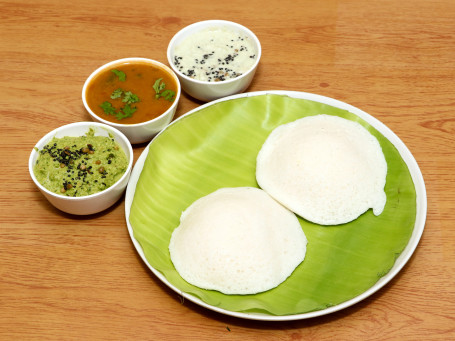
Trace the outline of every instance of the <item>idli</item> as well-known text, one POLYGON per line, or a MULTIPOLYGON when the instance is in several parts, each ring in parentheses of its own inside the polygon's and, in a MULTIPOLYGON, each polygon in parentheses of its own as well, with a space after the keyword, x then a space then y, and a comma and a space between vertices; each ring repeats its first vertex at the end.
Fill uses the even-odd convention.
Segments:
POLYGON ((200 288, 216 290, 226 294, 254 294, 272 289, 284 281, 305 258, 307 240, 297 217, 290 211, 281 205, 261 189, 250 187, 238 187, 236 188, 222 188, 197 200, 182 213, 179 226, 173 231, 169 245, 170 257, 177 271, 184 280, 200 288))
POLYGON ((380 215, 385 207, 386 197, 384 190, 387 172, 387 164, 379 142, 368 130, 358 123, 337 116, 325 115, 317 115, 302 118, 290 123, 279 126, 273 130, 264 143, 257 157, 256 178, 260 187, 284 206, 309 221, 323 225, 333 225, 342 224, 354 220, 372 207, 374 215, 380 215))

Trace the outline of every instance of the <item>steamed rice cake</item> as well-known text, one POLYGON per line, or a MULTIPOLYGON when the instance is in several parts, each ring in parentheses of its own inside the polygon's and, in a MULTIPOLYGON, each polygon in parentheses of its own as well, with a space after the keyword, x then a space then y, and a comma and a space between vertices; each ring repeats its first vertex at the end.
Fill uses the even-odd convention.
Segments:
POLYGON ((346 223, 357 218, 371 207, 375 215, 382 214, 386 201, 385 186, 387 171, 387 164, 379 142, 359 123, 335 116, 325 115, 317 115, 302 118, 275 128, 265 141, 257 157, 256 179, 261 188, 291 211, 312 222, 324 225, 333 225, 346 223))
POLYGON ((296 216, 273 199, 261 189, 249 187, 240 187, 236 188, 222 188, 197 200, 182 213, 180 224, 173 232, 169 246, 171 259, 176 269, 183 279, 200 288, 216 290, 226 294, 253 294, 274 288, 284 281, 305 258, 307 240, 296 216))

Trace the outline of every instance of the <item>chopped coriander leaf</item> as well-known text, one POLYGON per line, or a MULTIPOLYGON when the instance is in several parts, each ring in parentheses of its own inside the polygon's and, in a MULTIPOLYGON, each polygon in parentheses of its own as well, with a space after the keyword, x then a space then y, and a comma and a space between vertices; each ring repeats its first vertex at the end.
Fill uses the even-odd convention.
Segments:
POLYGON ((163 81, 162 83, 162 78, 160 78, 155 81, 153 88, 154 89, 156 94, 154 98, 159 99, 160 97, 164 97, 167 100, 172 102, 173 101, 175 96, 175 92, 171 90, 167 89, 165 91, 166 85, 163 81))
POLYGON ((124 82, 126 79, 126 74, 124 72, 114 69, 112 70, 111 70, 119 79, 120 81, 124 82))
POLYGON ((166 86, 164 82, 162 82, 162 78, 160 78, 156 80, 153 86, 154 91, 155 89, 156 94, 156 98, 159 98, 159 94, 166 86))
POLYGON ((120 88, 119 88, 115 90, 114 90, 110 97, 111 99, 115 99, 122 98, 123 96, 122 102, 130 104, 139 102, 140 100, 138 96, 130 91, 124 91, 120 88))
POLYGON ((125 118, 133 116, 131 115, 138 109, 135 107, 131 107, 130 104, 126 104, 122 109, 123 110, 119 111, 116 115, 116 118, 119 120, 125 118))
POLYGON ((110 97, 112 99, 116 99, 121 97, 123 93, 123 90, 121 88, 117 88, 119 89, 114 90, 110 97))
POLYGON ((125 114, 121 111, 119 111, 116 115, 117 120, 120 120, 128 117, 132 117, 131 116, 130 114, 125 114))
POLYGON ((138 96, 134 94, 130 91, 125 91, 119 87, 118 89, 114 90, 110 97, 112 99, 122 99, 122 102, 127 104, 118 111, 114 108, 110 102, 106 101, 100 106, 106 114, 116 116, 117 119, 120 120, 124 118, 131 117, 132 115, 137 109, 136 107, 131 107, 130 104, 139 102, 140 100, 138 96))
POLYGON ((111 115, 115 115, 117 114, 115 110, 115 109, 110 102, 106 101, 100 105, 100 106, 106 114, 111 115))
POLYGON ((175 96, 175 92, 171 90, 167 89, 168 90, 165 90, 158 96, 163 97, 167 100, 172 102, 174 100, 175 96))
POLYGON ((128 92, 124 92, 124 97, 122 101, 125 103, 129 104, 136 103, 140 101, 137 95, 134 94, 130 91, 126 91, 128 92))

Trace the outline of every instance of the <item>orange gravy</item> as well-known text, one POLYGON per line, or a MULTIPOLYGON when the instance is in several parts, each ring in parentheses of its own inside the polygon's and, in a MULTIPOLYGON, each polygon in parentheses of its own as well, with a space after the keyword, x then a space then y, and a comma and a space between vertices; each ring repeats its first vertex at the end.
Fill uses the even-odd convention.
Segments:
POLYGON ((174 102, 162 97, 156 99, 156 93, 153 86, 156 81, 161 78, 165 85, 165 89, 174 91, 177 95, 177 84, 173 77, 165 70, 158 66, 152 64, 137 62, 129 63, 114 65, 110 68, 103 71, 91 80, 86 91, 86 99, 89 106, 94 113, 100 117, 108 121, 121 124, 133 124, 145 122, 153 119, 159 116, 168 110, 174 102), (137 109, 130 117, 119 119, 114 115, 106 114, 100 105, 106 101, 110 102, 117 112, 125 105, 121 98, 111 99, 111 93, 120 88, 125 91, 129 91, 138 96, 139 102, 130 104, 137 109), (111 71, 114 70, 122 71, 126 76, 125 81, 120 81, 119 77, 111 71))

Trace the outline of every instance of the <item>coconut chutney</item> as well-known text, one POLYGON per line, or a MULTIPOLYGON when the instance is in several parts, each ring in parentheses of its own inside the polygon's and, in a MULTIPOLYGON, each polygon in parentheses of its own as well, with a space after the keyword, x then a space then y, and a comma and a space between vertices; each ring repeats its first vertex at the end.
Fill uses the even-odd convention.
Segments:
POLYGON ((186 76, 201 81, 215 82, 224 81, 238 77, 252 68, 257 59, 257 53, 251 39, 246 35, 230 29, 219 27, 215 27, 202 30, 189 36, 175 47, 173 61, 174 64, 179 71, 186 76))
POLYGON ((107 189, 119 180, 126 171, 128 166, 128 161, 125 153, 112 137, 96 136, 91 128, 84 136, 73 137, 67 136, 59 138, 55 137, 40 150, 34 169, 35 176, 41 185, 50 191, 65 196, 77 197, 90 195, 107 189))

